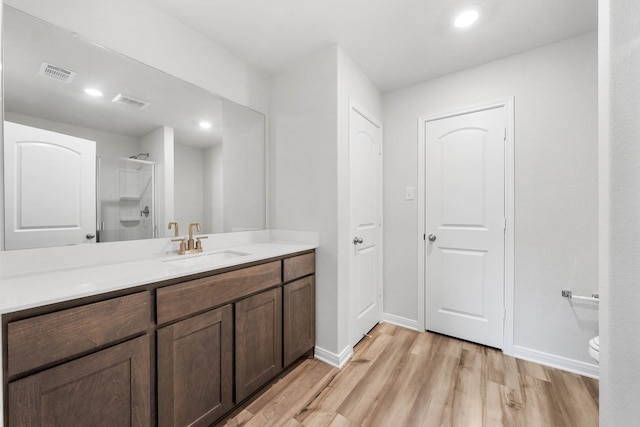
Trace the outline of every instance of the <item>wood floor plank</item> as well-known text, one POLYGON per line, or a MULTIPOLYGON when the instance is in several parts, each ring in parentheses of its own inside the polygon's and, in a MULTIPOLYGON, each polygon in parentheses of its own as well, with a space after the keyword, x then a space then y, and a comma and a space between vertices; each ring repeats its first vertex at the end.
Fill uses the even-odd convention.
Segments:
POLYGON ((434 347, 435 351, 443 353, 456 358, 459 358, 461 352, 463 347, 463 341, 454 339, 443 335, 437 335, 435 341, 436 339, 436 344, 434 347))
POLYGON ((402 362, 393 379, 384 392, 380 395, 375 409, 371 415, 371 426, 379 426, 384 427, 392 425, 406 425, 406 420, 410 414, 410 410, 414 403, 417 399, 422 385, 426 381, 428 357, 425 357, 409 353, 402 362))
POLYGON ((547 370, 544 366, 525 360, 521 359, 517 359, 511 358, 516 361, 518 370, 521 374, 540 379, 544 381, 550 381, 547 374, 547 370))
POLYGON ((438 335, 431 333, 428 332, 424 333, 417 334, 417 335, 411 348, 410 353, 417 355, 426 357, 430 357, 434 350, 434 346, 437 345, 437 339, 438 335))
POLYGON ((585 377, 581 377, 581 378, 584 385, 588 390, 591 396, 597 407, 599 406, 599 383, 597 379, 585 377))
MULTIPOLYGON (((278 420, 285 419, 294 418, 298 413, 304 407, 319 394, 334 377, 337 373, 337 369, 330 367, 328 370, 326 364, 316 360, 307 360, 302 363, 307 366, 301 368, 302 375, 296 378, 296 381, 291 383, 282 383, 279 388, 274 388, 272 393, 278 396, 275 398, 268 396, 269 402, 261 411, 271 424, 275 424, 278 420)), ((251 412, 257 412, 253 407, 249 407, 251 412)))
POLYGON ((485 418, 486 386, 486 367, 484 354, 472 349, 463 348, 461 354, 458 364, 458 378, 454 388, 454 392, 451 412, 453 417, 452 425, 466 426, 470 427, 477 426, 482 426, 485 418))
POLYGON ((551 381, 554 393, 557 400, 562 411, 566 425, 584 427, 597 426, 599 416, 596 404, 589 391, 584 385, 583 379, 578 375, 553 369, 548 369, 547 373, 551 381))
POLYGON ((335 416, 329 425, 329 427, 359 427, 359 425, 353 422, 339 414, 336 414, 335 416))
POLYGON ((378 395, 384 391, 385 387, 391 382, 396 370, 396 366, 408 352, 412 345, 415 333, 405 329, 401 329, 395 333, 394 344, 387 346, 380 356, 374 362, 369 369, 370 373, 366 375, 358 382, 342 404, 338 408, 337 412, 353 422, 362 424, 369 414, 375 409, 378 395))
POLYGON ((485 418, 485 424, 495 426, 521 426, 525 424, 524 415, 522 410, 523 406, 519 397, 520 393, 502 384, 499 384, 492 381, 487 381, 486 396, 487 396, 485 418))
POLYGON ((356 348, 351 361, 343 369, 340 374, 335 376, 323 391, 312 401, 308 404, 305 408, 295 419, 306 424, 306 418, 311 414, 319 412, 330 414, 332 419, 336 413, 338 408, 345 400, 355 387, 369 371, 370 368, 384 350, 393 342, 393 336, 385 333, 375 333, 371 340, 362 341, 356 348))
POLYGON ((523 418, 528 426, 537 426, 560 427, 565 425, 562 412, 554 395, 552 384, 549 382, 525 375, 521 375, 521 379, 524 390, 524 405, 523 418))
POLYGON ((315 427, 394 426, 459 427, 483 426, 516 427, 589 427, 598 425, 598 381, 504 355, 501 351, 429 332, 420 333, 390 324, 380 324, 355 347, 352 358, 343 369, 339 370, 316 360, 305 360, 236 411, 232 417, 219 424, 228 427, 250 426, 315 427))
POLYGON ((337 414, 334 412, 325 412, 321 410, 315 410, 309 412, 302 420, 297 417, 296 416, 296 420, 306 427, 324 427, 329 426, 337 414))
POLYGON ((520 372, 517 363, 517 359, 504 355, 501 351, 494 349, 487 349, 486 356, 486 360, 487 380, 505 386, 509 391, 509 400, 514 405, 518 405, 522 406, 524 402, 523 388, 520 379, 520 372))
POLYGON ((459 363, 458 359, 441 352, 434 352, 429 361, 426 378, 410 411, 408 419, 408 425, 441 425, 447 417, 450 411, 450 405, 453 400, 454 387, 459 363))

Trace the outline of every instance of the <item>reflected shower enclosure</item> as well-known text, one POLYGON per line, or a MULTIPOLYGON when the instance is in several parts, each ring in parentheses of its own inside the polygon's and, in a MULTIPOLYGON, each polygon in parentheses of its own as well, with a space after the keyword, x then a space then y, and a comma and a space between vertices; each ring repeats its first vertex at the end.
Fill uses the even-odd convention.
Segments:
POLYGON ((97 161, 97 238, 99 242, 108 242, 143 239, 156 237, 156 188, 155 184, 156 166, 154 162, 127 158, 121 158, 99 157, 97 161))

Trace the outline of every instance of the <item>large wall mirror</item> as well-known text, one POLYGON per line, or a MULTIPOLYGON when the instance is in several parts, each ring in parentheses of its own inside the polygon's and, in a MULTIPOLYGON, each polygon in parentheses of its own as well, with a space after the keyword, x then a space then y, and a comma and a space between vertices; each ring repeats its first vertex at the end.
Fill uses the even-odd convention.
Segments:
POLYGON ((78 36, 8 6, 3 7, 3 23, 5 230, 5 249, 14 249, 174 236, 174 228, 168 229, 169 222, 179 223, 182 236, 190 223, 199 222, 202 234, 261 229, 266 228, 266 206, 265 119, 263 115, 113 51, 96 45, 78 36))

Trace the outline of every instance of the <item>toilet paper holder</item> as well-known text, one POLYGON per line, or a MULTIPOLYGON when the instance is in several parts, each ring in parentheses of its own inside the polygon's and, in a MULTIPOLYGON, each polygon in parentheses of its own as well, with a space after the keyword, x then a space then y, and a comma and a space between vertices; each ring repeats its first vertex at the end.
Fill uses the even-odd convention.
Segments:
POLYGON ((573 294, 571 290, 562 290, 562 294, 561 292, 562 297, 565 297, 571 299, 583 300, 588 301, 599 302, 599 294, 597 293, 593 293, 592 292, 591 297, 586 296, 574 295, 573 294))

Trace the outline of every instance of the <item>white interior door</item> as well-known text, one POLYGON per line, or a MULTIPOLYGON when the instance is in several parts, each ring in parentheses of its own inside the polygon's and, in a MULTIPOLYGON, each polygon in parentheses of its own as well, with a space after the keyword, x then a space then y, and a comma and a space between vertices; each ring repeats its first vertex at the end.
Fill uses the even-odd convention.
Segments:
POLYGON ((505 106, 426 122, 426 255, 427 261, 426 282, 426 329, 467 340, 499 348, 503 347, 505 223, 505 153, 506 123, 505 106))
POLYGON ((353 346, 381 320, 382 312, 381 296, 382 291, 381 234, 381 211, 382 132, 380 123, 352 105, 349 118, 350 174, 350 211, 352 236, 351 267, 352 276, 351 287, 351 309, 352 317, 351 338, 353 346))
POLYGON ((19 249, 56 246, 95 242, 96 220, 95 180, 96 156, 96 142, 5 121, 4 125, 5 185, 5 249, 19 249))

